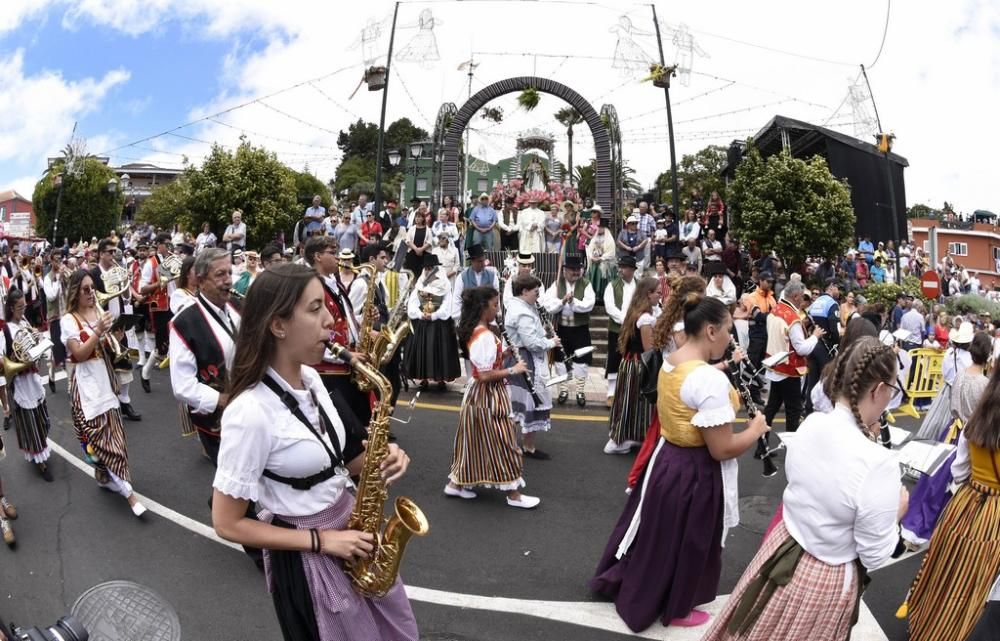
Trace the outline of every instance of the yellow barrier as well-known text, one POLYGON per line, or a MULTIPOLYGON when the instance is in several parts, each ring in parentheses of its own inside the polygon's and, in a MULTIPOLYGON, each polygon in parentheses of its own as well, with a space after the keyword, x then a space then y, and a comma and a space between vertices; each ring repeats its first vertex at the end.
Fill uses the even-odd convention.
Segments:
POLYGON ((944 352, 929 348, 919 348, 908 351, 912 361, 909 380, 905 391, 908 398, 907 403, 898 408, 897 412, 908 415, 914 418, 919 418, 920 414, 914 404, 916 399, 934 398, 939 392, 943 384, 942 369, 942 364, 944 352))

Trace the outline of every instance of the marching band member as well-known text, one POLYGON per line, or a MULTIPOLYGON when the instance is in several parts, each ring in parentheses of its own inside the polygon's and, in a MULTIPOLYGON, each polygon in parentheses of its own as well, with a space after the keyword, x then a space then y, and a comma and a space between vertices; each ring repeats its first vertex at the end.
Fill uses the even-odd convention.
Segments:
MULTIPOLYGON (((549 287, 542 298, 541 304, 552 317, 565 354, 572 354, 579 348, 591 346, 589 322, 596 298, 594 290, 586 278, 581 277, 583 265, 580 254, 567 254, 564 260, 561 277, 549 287)), ((581 407, 586 406, 585 386, 592 355, 588 354, 573 360, 572 373, 577 383, 576 403, 581 407)), ((559 404, 564 404, 568 398, 569 392, 565 383, 560 386, 558 400, 559 404)), ((560 376, 566 374, 565 363, 555 363, 555 373, 560 376)))
MULTIPOLYGON (((788 447, 786 462, 787 486, 783 495, 784 511, 782 520, 767 538, 738 583, 732 596, 704 639, 708 641, 747 639, 768 639, 774 641, 798 641, 804 639, 848 640, 869 571, 888 563, 898 540, 897 520, 906 509, 907 494, 900 481, 897 457, 877 443, 880 417, 896 390, 896 358, 892 348, 882 345, 877 338, 865 336, 840 352, 830 389, 837 404, 830 413, 815 412, 807 418, 788 447)), ((934 636, 939 639, 960 637, 934 636)))
MULTIPOLYGON (((372 533, 344 529, 355 503, 350 476, 359 474, 365 462, 362 435, 345 428, 316 371, 307 364, 322 360, 334 324, 327 310, 327 296, 314 271, 298 265, 281 265, 261 275, 248 294, 227 390, 231 399, 223 415, 219 466, 214 479, 213 524, 218 534, 228 540, 264 549, 268 585, 285 641, 380 639, 416 641, 420 635, 402 583, 398 578, 384 598, 368 598, 355 591, 340 561, 366 558, 373 549, 372 533), (264 511, 260 522, 246 517, 249 501, 256 501, 264 511), (294 489, 294 482, 308 489, 294 489)), ((393 443, 381 465, 383 481, 390 486, 405 473, 410 459, 393 443)), ((312 236, 308 243, 324 237, 312 236)))
MULTIPOLYGON (((604 448, 605 454, 624 454, 642 443, 652 419, 653 408, 639 392, 641 357, 644 352, 653 348, 653 330, 659 310, 660 298, 659 282, 652 277, 639 280, 623 319, 621 332, 616 349, 623 355, 609 417, 610 437, 604 448)), ((620 260, 634 261, 633 257, 624 257, 620 260)))
POLYGON ((483 487, 506 491, 508 504, 513 507, 533 509, 541 502, 538 498, 522 494, 520 490, 523 486, 523 455, 518 445, 516 427, 511 417, 511 401, 504 383, 527 371, 526 365, 520 361, 504 369, 501 341, 492 326, 499 312, 499 294, 492 287, 473 287, 463 291, 462 321, 458 328, 458 337, 463 353, 473 363, 473 373, 464 392, 448 483, 443 490, 446 495, 470 499, 477 497, 472 488, 483 487))
MULTIPOLYGON (((384 281, 387 271, 389 256, 385 245, 380 242, 374 242, 365 246, 361 257, 374 267, 375 271, 374 285, 376 289, 373 301, 379 313, 378 322, 373 326, 373 331, 379 331, 389 319, 390 311, 387 301, 388 296, 384 281)), ((392 357, 381 370, 392 386, 391 404, 394 407, 400 391, 401 383, 400 372, 401 352, 398 345, 392 357)))
POLYGON ((149 377, 153 367, 166 356, 169 346, 169 325, 172 315, 169 308, 169 290, 160 282, 159 267, 169 254, 170 234, 163 231, 155 237, 155 253, 149 256, 142 268, 140 280, 140 294, 147 298, 150 312, 150 324, 154 330, 155 342, 155 352, 144 364, 140 374, 140 381, 145 392, 151 393, 149 377))
MULTIPOLYGON (((125 339, 124 326, 131 315, 124 315, 124 305, 121 297, 117 297, 107 301, 107 310, 111 315, 113 322, 111 331, 122 347, 122 354, 112 354, 113 360, 112 365, 118 384, 118 396, 122 416, 133 421, 141 421, 142 417, 132 406, 130 400, 129 387, 133 377, 131 363, 128 357, 127 347, 124 343, 125 339)), ((114 259, 115 255, 115 247, 113 242, 107 238, 100 241, 98 245, 98 265, 90 271, 97 292, 107 293, 102 275, 118 266, 114 259)), ((122 284, 128 289, 128 280, 122 284)))
POLYGON ((463 290, 475 287, 489 286, 498 291, 499 283, 499 275, 494 267, 486 265, 486 257, 484 248, 478 244, 473 244, 468 251, 469 265, 460 272, 454 282, 451 310, 451 317, 456 325, 460 323, 463 306, 462 296, 463 290))
POLYGON ((722 357, 730 344, 731 316, 722 301, 691 293, 683 303, 684 345, 665 358, 658 379, 657 409, 661 427, 661 436, 642 480, 640 492, 632 491, 589 586, 592 590, 615 601, 617 612, 633 632, 643 631, 659 618, 664 625, 697 626, 707 622, 709 614, 694 607, 715 600, 721 572, 721 546, 725 529, 738 522, 738 498, 735 460, 769 429, 762 414, 758 414, 742 432, 732 432, 739 397, 724 373, 707 363, 722 357))
POLYGON ((410 378, 421 381, 420 389, 427 389, 430 380, 437 381, 438 391, 444 391, 447 382, 457 378, 461 375, 452 313, 452 290, 446 277, 440 273, 438 257, 433 254, 426 254, 423 259, 423 271, 408 301, 407 311, 413 325, 413 334, 408 345, 405 361, 406 372, 410 378))
MULTIPOLYGON (((358 353, 359 329, 355 313, 350 300, 344 293, 336 278, 339 264, 336 239, 332 236, 312 236, 306 243, 304 253, 305 260, 319 276, 325 295, 324 301, 327 311, 333 318, 333 329, 329 337, 331 341, 344 347, 359 359, 367 357, 358 353)), ((361 392, 352 381, 350 367, 327 351, 322 361, 315 366, 342 419, 350 430, 364 431, 371 418, 369 395, 361 392)))
POLYGON ((336 281, 344 295, 349 299, 358 325, 362 322, 367 294, 367 281, 359 276, 354 267, 355 255, 351 249, 342 248, 337 256, 338 266, 336 281))
POLYGON ((198 294, 198 290, 197 279, 194 272, 195 257, 189 256, 183 260, 177 280, 177 288, 170 294, 169 306, 172 313, 175 316, 195 302, 198 294))
POLYGON ((1000 569, 1000 467, 1000 368, 994 367, 985 391, 961 433, 951 472, 959 488, 947 504, 935 529, 909 597, 909 638, 913 641, 936 641, 946 639, 967 639, 974 628, 1000 569))
POLYGON ((501 303, 505 309, 513 297, 512 288, 512 284, 515 277, 521 274, 533 274, 535 261, 534 255, 518 253, 515 261, 516 271, 513 276, 505 280, 501 303))
POLYGON ((65 296, 69 275, 69 271, 64 267, 60 252, 54 249, 49 252, 50 269, 43 279, 43 288, 46 296, 49 333, 52 344, 52 355, 49 362, 49 377, 48 384, 51 392, 55 392, 55 369, 66 365, 66 349, 61 340, 60 318, 65 314, 65 296))
POLYGON ((635 272, 637 264, 635 256, 622 256, 618 261, 618 272, 616 277, 605 290, 603 298, 605 310, 608 316, 608 347, 605 374, 607 381, 607 406, 611 408, 614 401, 618 372, 622 357, 622 353, 619 348, 619 336, 622 330, 622 325, 636 288, 635 272))
POLYGON ((147 297, 142 295, 140 286, 142 270, 148 258, 148 242, 141 241, 136 244, 136 256, 129 267, 131 278, 131 294, 134 306, 135 322, 134 332, 135 338, 135 347, 138 352, 138 366, 140 370, 144 365, 148 356, 153 351, 155 343, 149 331, 150 311, 147 297))
POLYGON ((522 274, 513 279, 512 289, 513 297, 502 319, 513 350, 518 350, 519 357, 511 359, 511 363, 520 361, 524 362, 530 375, 512 377, 509 382, 510 401, 515 421, 521 426, 524 455, 533 459, 548 460, 551 456, 535 447, 535 433, 551 430, 550 412, 552 407, 551 395, 546 384, 548 380, 548 354, 550 349, 563 344, 559 337, 548 338, 537 310, 542 284, 540 280, 529 274, 522 274))
POLYGON ((91 274, 79 269, 70 276, 67 297, 67 313, 61 321, 62 339, 74 364, 70 386, 72 414, 76 435, 82 446, 87 460, 95 466, 95 477, 99 486, 117 492, 126 498, 134 514, 140 517, 146 510, 133 493, 125 433, 116 391, 117 381, 114 377, 107 348, 102 342, 104 335, 110 330, 112 321, 110 313, 99 313, 96 306, 96 289, 91 274))
POLYGON ((821 373, 828 363, 832 361, 840 342, 839 283, 831 277, 826 283, 825 292, 809 305, 806 313, 815 325, 825 330, 826 334, 818 343, 816 348, 807 356, 808 371, 803 392, 805 400, 805 411, 807 415, 812 412, 814 408, 811 398, 811 392, 819 381, 821 373))
MULTIPOLYGON (((46 463, 52 454, 47 442, 50 424, 44 389, 35 364, 31 364, 8 381, 0 375, 0 382, 4 383, 19 447, 28 461, 34 464, 46 482, 53 482, 53 477, 46 463)), ((34 333, 34 329, 24 316, 26 301, 21 291, 15 288, 9 291, 5 304, 6 321, 0 334, 0 350, 9 360, 18 361, 14 356, 14 344, 17 334, 22 331, 34 333)))
POLYGON ((171 385, 175 398, 186 406, 189 420, 197 434, 207 457, 217 466, 220 441, 220 428, 222 412, 230 398, 223 392, 227 373, 231 369, 236 337, 242 317, 229 301, 231 284, 230 253, 222 248, 204 248, 193 261, 194 274, 200 284, 198 293, 190 296, 188 302, 171 320, 170 361, 170 373, 171 385))

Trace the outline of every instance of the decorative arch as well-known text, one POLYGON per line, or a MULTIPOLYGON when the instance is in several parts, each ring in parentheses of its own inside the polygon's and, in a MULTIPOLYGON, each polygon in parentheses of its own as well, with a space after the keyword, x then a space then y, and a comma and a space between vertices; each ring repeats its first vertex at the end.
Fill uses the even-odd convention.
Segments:
POLYGON ((595 186, 595 200, 603 209, 607 218, 614 210, 611 155, 611 142, 608 131, 599 114, 586 99, 570 88, 551 79, 524 76, 502 80, 486 87, 475 94, 461 107, 451 120, 444 138, 442 165, 442 194, 458 194, 461 183, 461 166, 459 147, 463 132, 473 117, 489 102, 501 96, 533 87, 538 91, 558 97, 567 102, 581 114, 589 127, 594 141, 596 161, 595 186))

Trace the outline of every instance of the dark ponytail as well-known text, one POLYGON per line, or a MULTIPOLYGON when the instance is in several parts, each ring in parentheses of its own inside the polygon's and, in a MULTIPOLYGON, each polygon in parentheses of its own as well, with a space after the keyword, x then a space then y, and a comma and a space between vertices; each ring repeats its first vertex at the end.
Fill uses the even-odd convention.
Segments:
POLYGON ((716 298, 706 296, 702 293, 694 292, 687 294, 682 304, 685 335, 691 337, 697 335, 708 325, 722 325, 729 315, 728 307, 716 298))

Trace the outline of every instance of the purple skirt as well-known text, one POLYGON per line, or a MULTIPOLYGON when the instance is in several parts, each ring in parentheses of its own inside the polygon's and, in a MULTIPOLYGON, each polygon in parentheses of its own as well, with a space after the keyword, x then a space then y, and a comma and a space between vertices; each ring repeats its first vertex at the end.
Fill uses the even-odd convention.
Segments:
MULTIPOLYGON (((956 456, 954 451, 932 476, 921 475, 911 495, 908 510, 899 523, 904 528, 903 537, 912 543, 921 543, 929 541, 939 518, 950 497, 947 489, 952 480, 951 466, 956 456)), ((939 436, 939 442, 944 442, 950 429, 950 423, 939 436)))
POLYGON ((707 447, 683 448, 664 442, 656 458, 646 471, 650 476, 642 503, 641 524, 627 553, 619 560, 615 556, 640 501, 642 479, 637 484, 609 540, 595 575, 588 584, 591 590, 614 601, 619 615, 633 632, 645 631, 658 617, 665 626, 673 619, 686 616, 695 606, 715 600, 721 572, 721 541, 723 526, 723 489, 720 464, 711 457, 707 447))

